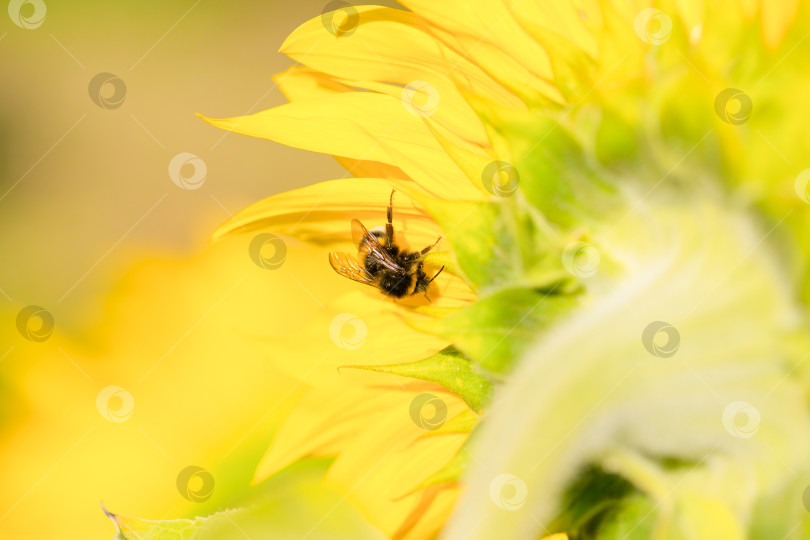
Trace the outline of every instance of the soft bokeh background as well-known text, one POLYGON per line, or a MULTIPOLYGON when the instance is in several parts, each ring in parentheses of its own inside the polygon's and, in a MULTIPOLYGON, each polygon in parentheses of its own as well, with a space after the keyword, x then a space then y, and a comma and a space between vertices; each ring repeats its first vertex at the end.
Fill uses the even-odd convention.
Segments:
POLYGON ((213 228, 244 206, 276 192, 344 174, 332 158, 229 134, 206 125, 195 113, 216 117, 234 116, 266 109, 286 101, 270 78, 293 62, 277 51, 285 36, 299 24, 321 13, 324 1, 200 2, 48 2, 45 22, 34 31, 16 27, 4 11, 0 26, 0 57, 4 79, 0 96, 2 151, 0 185, 2 235, 0 250, 14 262, 0 267, 0 285, 11 300, 44 303, 59 321, 75 320, 71 310, 85 297, 106 289, 112 276, 138 257, 137 251, 189 254, 206 244, 213 228), (202 189, 183 192, 168 179, 168 162, 179 152, 192 152, 207 162, 208 174, 202 189), (89 98, 88 83, 98 72, 111 72, 125 81, 128 90, 122 107, 110 110, 97 107, 89 98))
MULTIPOLYGON (((295 284, 268 285, 267 274, 250 262, 244 241, 229 241, 207 248, 211 231, 233 213, 267 195, 346 174, 331 158, 217 130, 194 115, 198 112, 214 117, 236 116, 269 108, 285 101, 270 78, 292 63, 276 51, 286 35, 299 24, 320 14, 325 2, 311 0, 218 2, 207 0, 172 2, 47 1, 44 24, 30 31, 16 26, 4 11, 0 16, 0 64, 5 81, 0 90, 0 392, 0 538, 112 538, 113 528, 97 506, 102 499, 110 510, 152 519, 197 516, 237 503, 229 496, 247 485, 272 433, 274 417, 294 404, 297 390, 289 379, 271 370, 258 349, 246 344, 239 331, 242 323, 258 328, 270 311, 290 310, 290 317, 304 317, 319 306, 283 306, 273 302, 274 288, 295 284), (19 310, 31 303, 46 308, 57 322, 52 337, 41 343, 26 341, 16 330, 15 319, 19 310), (200 189, 184 191, 171 182, 167 170, 171 158, 182 151, 196 154, 207 164, 207 175, 200 189), (212 498, 200 504, 183 498, 175 485, 179 471, 191 464, 205 468, 217 480, 212 498), (88 83, 99 72, 112 72, 126 83, 126 98, 120 108, 103 109, 90 100, 88 83), (135 404, 132 416, 122 423, 106 421, 96 406, 97 393, 112 384, 131 392, 135 404)), ((356 526, 360 518, 336 494, 322 492, 310 499, 335 510, 321 528, 356 526)), ((278 501, 290 501, 296 488, 281 477, 270 488, 278 501)), ((291 267, 302 280, 308 269, 291 267)), ((30 4, 22 7, 25 16, 34 10, 30 4)), ((113 398, 112 410, 122 405, 113 398)))

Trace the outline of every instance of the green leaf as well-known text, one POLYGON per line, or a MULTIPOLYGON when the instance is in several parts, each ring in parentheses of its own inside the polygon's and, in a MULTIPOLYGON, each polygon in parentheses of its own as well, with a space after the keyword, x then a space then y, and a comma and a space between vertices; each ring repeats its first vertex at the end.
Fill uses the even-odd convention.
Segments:
POLYGON ((252 538, 266 540, 282 540, 305 537, 309 540, 383 540, 383 534, 370 524, 354 506, 338 491, 323 485, 323 478, 333 459, 319 458, 299 461, 260 485, 244 488, 238 496, 229 500, 228 504, 235 508, 192 519, 151 520, 124 516, 103 510, 116 527, 116 540, 231 540, 239 538, 252 538))
POLYGON ((461 397, 474 411, 481 412, 492 395, 493 387, 492 381, 476 370, 473 364, 452 347, 448 347, 436 354, 420 361, 409 363, 381 365, 352 365, 343 367, 367 370, 430 381, 441 385, 461 397))
POLYGON ((562 289, 563 285, 554 285, 547 289, 507 289, 482 298, 465 308, 440 320, 410 321, 415 327, 438 335, 452 341, 458 349, 486 370, 501 374, 508 372, 517 358, 537 337, 547 327, 579 303, 575 297, 557 293, 562 289))
POLYGON ((180 540, 194 538, 200 538, 200 534, 215 535, 231 529, 234 534, 239 533, 231 518, 244 510, 229 510, 213 514, 207 517, 198 517, 192 520, 188 519, 164 520, 159 521, 123 516, 109 512, 102 504, 103 511, 111 520, 116 528, 116 540, 180 540))

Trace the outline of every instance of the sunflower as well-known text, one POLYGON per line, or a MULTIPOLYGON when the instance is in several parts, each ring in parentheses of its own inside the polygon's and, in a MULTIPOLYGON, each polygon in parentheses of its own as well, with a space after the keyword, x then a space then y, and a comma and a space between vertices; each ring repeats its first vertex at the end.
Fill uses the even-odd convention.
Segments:
POLYGON ((267 355, 306 389, 306 395, 287 418, 255 472, 259 483, 304 457, 335 456, 325 478, 389 538, 536 538, 559 532, 574 538, 805 538, 810 528, 801 500, 810 440, 805 367, 808 238, 807 175, 796 168, 807 153, 801 135, 808 109, 787 96, 803 96, 810 82, 801 66, 808 48, 808 4, 726 0, 711 2, 537 1, 471 2, 406 0, 407 10, 337 4, 295 30, 280 49, 299 64, 274 79, 291 102, 250 116, 205 120, 219 128, 333 156, 347 169, 346 177, 269 198, 238 213, 215 236, 251 235, 262 260, 277 261, 287 242, 301 241, 321 252, 286 302, 307 295, 322 308, 308 319, 255 332, 267 355), (326 254, 353 251, 349 221, 381 225, 392 188, 397 238, 416 249, 444 238, 425 262, 445 268, 426 302, 396 302, 332 272, 326 254))

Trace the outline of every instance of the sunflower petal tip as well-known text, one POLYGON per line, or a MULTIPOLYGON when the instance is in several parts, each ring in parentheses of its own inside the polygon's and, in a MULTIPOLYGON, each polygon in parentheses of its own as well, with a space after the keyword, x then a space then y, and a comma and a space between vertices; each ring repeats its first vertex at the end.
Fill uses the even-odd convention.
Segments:
POLYGON ((267 464, 262 464, 256 470, 253 476, 250 481, 250 486, 254 487, 260 484, 272 475, 272 472, 268 468, 267 464))
POLYGON ((362 365, 357 364, 359 365, 345 365, 337 366, 337 369, 340 374, 340 369, 358 369, 375 371, 375 370, 374 366, 362 365))
POLYGON ((220 120, 215 118, 209 117, 201 113, 195 111, 195 115, 200 118, 207 123, 212 125, 217 126, 217 124, 220 120))

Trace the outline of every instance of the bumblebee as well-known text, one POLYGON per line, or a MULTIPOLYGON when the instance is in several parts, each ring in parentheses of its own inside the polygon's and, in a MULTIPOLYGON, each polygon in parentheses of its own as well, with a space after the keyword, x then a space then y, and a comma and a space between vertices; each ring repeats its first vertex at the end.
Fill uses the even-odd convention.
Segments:
POLYGON ((410 251, 400 248, 394 244, 393 210, 393 201, 394 191, 392 191, 387 212, 387 222, 384 228, 375 228, 370 231, 357 219, 351 220, 352 236, 359 253, 356 257, 340 252, 330 252, 329 261, 334 270, 339 274, 355 281, 376 287, 386 296, 401 298, 421 293, 427 298, 427 289, 430 284, 443 270, 444 266, 430 278, 424 270, 424 262, 422 258, 441 241, 441 236, 431 245, 419 251, 410 251))

